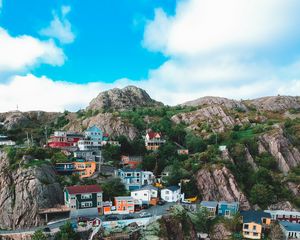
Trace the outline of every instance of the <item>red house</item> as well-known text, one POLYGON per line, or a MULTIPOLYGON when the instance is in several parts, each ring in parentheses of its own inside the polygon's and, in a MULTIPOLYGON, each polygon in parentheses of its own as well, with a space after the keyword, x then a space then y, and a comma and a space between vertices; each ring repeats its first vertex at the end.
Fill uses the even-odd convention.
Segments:
POLYGON ((75 146, 79 140, 84 139, 84 137, 82 134, 74 132, 56 131, 53 133, 55 134, 50 136, 50 141, 49 139, 48 146, 51 148, 57 148, 62 149, 75 146))

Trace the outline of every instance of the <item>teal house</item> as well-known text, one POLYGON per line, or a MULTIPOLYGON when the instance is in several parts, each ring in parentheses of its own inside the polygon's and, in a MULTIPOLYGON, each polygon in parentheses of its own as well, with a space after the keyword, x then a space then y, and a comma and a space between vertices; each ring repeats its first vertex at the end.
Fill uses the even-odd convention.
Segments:
POLYGON ((221 216, 228 217, 228 218, 232 217, 238 212, 239 208, 239 203, 237 202, 232 202, 220 201, 218 204, 218 215, 221 216))
POLYGON ((85 138, 89 139, 93 141, 99 141, 99 142, 103 141, 103 131, 95 125, 93 126, 88 128, 85 132, 85 138))

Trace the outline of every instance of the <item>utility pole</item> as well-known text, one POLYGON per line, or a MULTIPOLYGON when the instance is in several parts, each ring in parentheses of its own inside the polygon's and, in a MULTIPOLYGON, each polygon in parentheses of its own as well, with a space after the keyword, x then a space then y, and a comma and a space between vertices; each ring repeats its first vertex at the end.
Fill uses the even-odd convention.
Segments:
POLYGON ((46 146, 48 144, 48 140, 47 131, 47 124, 45 127, 45 140, 46 146))

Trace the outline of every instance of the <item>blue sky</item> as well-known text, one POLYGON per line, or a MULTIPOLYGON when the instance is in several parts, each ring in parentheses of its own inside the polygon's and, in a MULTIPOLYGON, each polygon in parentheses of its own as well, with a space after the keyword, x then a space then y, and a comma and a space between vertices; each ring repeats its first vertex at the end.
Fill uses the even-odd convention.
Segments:
POLYGON ((73 82, 82 83, 100 80, 106 82, 112 82, 117 79, 125 77, 133 79, 147 78, 148 68, 155 68, 162 64, 165 58, 162 54, 150 52, 143 48, 141 42, 143 35, 144 26, 147 19, 153 18, 155 8, 162 7, 170 13, 174 12, 175 4, 174 0, 141 0, 136 1, 132 0, 113 0, 63 1, 43 0, 42 2, 37 0, 30 0, 26 1, 22 0, 4 0, 3 10, 1 16, 1 26, 9 30, 12 35, 18 35, 27 34, 36 37, 40 37, 38 33, 40 29, 48 25, 52 18, 52 11, 59 12, 62 5, 71 6, 71 11, 67 18, 72 24, 76 39, 72 44, 64 47, 64 51, 68 58, 63 67, 55 67, 47 65, 43 65, 31 71, 37 76, 46 75, 53 79, 62 79, 73 82))
POLYGON ((90 100, 100 92, 115 87, 123 87, 127 85, 136 85, 147 90, 152 97, 167 104, 173 105, 204 96, 212 95, 236 99, 246 99, 278 94, 287 95, 298 95, 300 90, 300 0, 124 0, 90 0, 84 1, 72 0, 0 0, 0 111, 14 110, 18 104, 20 111, 34 110, 61 111, 66 109, 74 111, 87 106, 90 100))

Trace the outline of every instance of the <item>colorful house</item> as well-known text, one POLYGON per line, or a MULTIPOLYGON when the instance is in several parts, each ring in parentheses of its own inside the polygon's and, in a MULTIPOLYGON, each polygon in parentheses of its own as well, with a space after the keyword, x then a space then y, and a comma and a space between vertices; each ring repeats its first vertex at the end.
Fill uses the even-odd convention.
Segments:
POLYGON ((239 208, 239 203, 237 202, 232 202, 220 201, 218 204, 218 215, 221 216, 228 217, 228 218, 232 217, 238 212, 239 208))
POLYGON ((243 234, 243 237, 249 239, 261 239, 263 231, 263 229, 267 226, 271 224, 271 215, 268 213, 262 211, 258 211, 251 210, 247 211, 241 211, 240 213, 242 217, 243 226, 242 230, 243 234))
POLYGON ((158 188, 155 187, 151 185, 147 185, 137 190, 131 191, 131 197, 138 200, 142 202, 142 204, 151 204, 156 205, 156 204, 158 197, 158 188))
POLYGON ((55 166, 56 173, 62 175, 71 175, 73 174, 75 170, 74 165, 72 162, 67 162, 69 163, 56 163, 55 166))
POLYGON ((100 186, 96 185, 88 185, 84 186, 70 186, 65 188, 64 191, 64 198, 65 204, 69 209, 70 207, 70 213, 71 217, 88 216, 97 215, 102 213, 103 192, 100 186))
POLYGON ((294 211, 275 210, 274 210, 266 210, 264 211, 271 214, 271 219, 275 221, 275 220, 282 221, 287 221, 293 223, 300 223, 300 212, 294 211))
POLYGON ((15 142, 11 140, 7 138, 9 137, 2 135, 0 135, 0 146, 12 146, 16 145, 16 142, 15 142))
POLYGON ((83 140, 79 140, 77 144, 79 150, 82 151, 95 151, 100 150, 101 146, 102 146, 102 142, 97 140, 87 139, 81 139, 83 140))
POLYGON ((74 168, 77 173, 78 173, 80 178, 87 178, 93 176, 93 175, 96 171, 97 167, 96 162, 73 162, 74 168))
POLYGON ((115 176, 120 178, 123 184, 125 185, 126 189, 130 191, 139 189, 144 185, 152 184, 154 182, 155 178, 153 173, 149 171, 144 171, 137 169, 132 169, 122 168, 124 169, 119 169, 115 171, 115 176))
POLYGON ((124 214, 133 213, 134 211, 134 199, 132 197, 128 196, 123 196, 121 197, 115 197, 114 200, 114 204, 116 208, 116 212, 119 214, 124 214))
POLYGON ((121 158, 121 162, 124 167, 128 167, 132 169, 136 169, 141 162, 142 162, 143 158, 142 156, 128 156, 122 155, 121 158))
POLYGON ((300 224, 296 223, 292 223, 287 221, 280 221, 279 223, 282 230, 284 234, 284 238, 285 240, 292 239, 299 239, 300 237, 300 224))
POLYGON ((102 163, 102 155, 100 150, 87 150, 81 151, 79 150, 74 152, 74 156, 77 160, 78 159, 86 161, 94 161, 100 163, 102 163))
POLYGON ((155 150, 159 149, 160 146, 166 142, 166 141, 162 139, 162 137, 161 133, 151 131, 147 133, 145 137, 145 145, 146 149, 152 151, 150 150, 155 150))
POLYGON ((176 202, 180 201, 181 197, 181 190, 179 186, 170 186, 161 190, 161 199, 162 199, 167 202, 176 202))
POLYGON ((178 155, 188 155, 189 154, 189 150, 187 149, 178 149, 177 152, 178 155))
POLYGON ((74 132, 56 131, 55 131, 53 135, 50 136, 50 140, 48 142, 48 146, 51 148, 57 148, 62 149, 66 148, 75 147, 76 146, 78 141, 84 139, 84 138, 83 134, 74 132))
POLYGON ((101 142, 103 141, 103 134, 102 130, 95 125, 92 125, 94 126, 88 128, 85 132, 85 138, 91 140, 101 142))
POLYGON ((216 201, 203 201, 200 203, 200 207, 203 208, 207 209, 207 210, 209 214, 209 216, 214 217, 216 216, 218 206, 218 202, 216 201))

